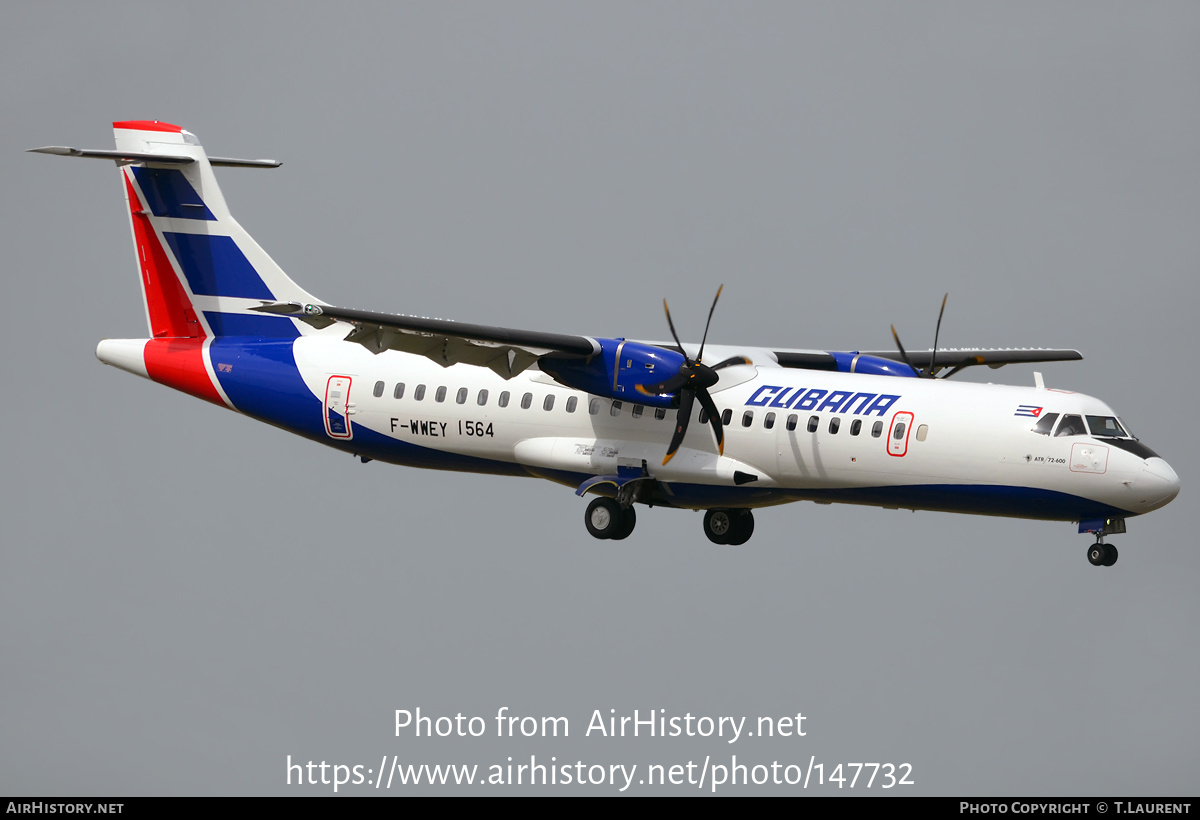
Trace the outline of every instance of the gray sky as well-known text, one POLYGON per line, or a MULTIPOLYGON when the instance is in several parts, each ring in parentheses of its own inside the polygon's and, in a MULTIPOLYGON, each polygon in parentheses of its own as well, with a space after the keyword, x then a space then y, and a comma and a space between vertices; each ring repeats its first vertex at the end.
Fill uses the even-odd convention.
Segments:
MULTIPOLYGON (((1200 205, 1200 10, 1193 4, 694 3, 10 4, 0 9, 4 253, 9 307, 4 325, 3 545, 0 560, 0 794, 297 794, 329 790, 286 786, 286 758, 377 767, 384 754, 416 763, 631 763, 869 761, 913 764, 914 794, 1194 794, 1199 753, 1197 543, 1185 525, 1199 455, 1192 411, 1200 205), (582 527, 583 502, 557 484, 370 465, 98 364, 98 339, 146 335, 119 181, 112 167, 20 153, 45 143, 110 148, 115 119, 162 119, 193 130, 214 155, 281 158, 281 170, 219 172, 233 214, 301 285, 332 304, 561 332, 664 338, 663 295, 686 339, 697 337, 716 284, 727 283, 710 338, 719 343, 844 349, 889 347, 892 321, 910 348, 929 346, 941 293, 951 291, 941 339, 949 346, 1077 346, 1084 362, 1042 366, 1048 384, 1101 396, 1182 476, 1177 502, 1129 525, 1115 569, 1095 570, 1084 558, 1089 539, 1065 524, 803 504, 760 511, 753 541, 737 550, 709 544, 697 513, 645 509, 630 540, 595 542, 582 527), (595 709, 720 716, 806 715, 803 739, 584 738, 595 709), (513 714, 568 716, 570 738, 528 740, 394 737, 394 709, 490 718, 503 705, 513 714)), ((1032 366, 969 376, 1032 385, 1032 366)), ((616 793, 606 786, 544 791, 616 793)))

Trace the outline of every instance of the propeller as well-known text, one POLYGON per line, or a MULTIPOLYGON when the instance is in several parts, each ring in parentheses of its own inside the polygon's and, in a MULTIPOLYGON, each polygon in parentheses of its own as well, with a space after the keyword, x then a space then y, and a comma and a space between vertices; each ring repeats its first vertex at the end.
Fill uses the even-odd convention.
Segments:
POLYGON ((741 356, 733 356, 713 366, 702 364, 704 348, 715 307, 723 289, 721 284, 712 303, 698 355, 694 360, 688 357, 674 327, 667 302, 664 298, 664 308, 669 328, 679 350, 684 356, 685 360, 675 375, 659 383, 636 386, 638 391, 650 396, 678 393, 679 401, 676 428, 663 461, 664 465, 668 463, 677 451, 686 433, 695 402, 699 401, 713 430, 718 447, 719 453, 723 454, 724 432, 719 412, 708 390, 720 380, 717 371, 735 364, 751 364, 750 360, 741 356))
MULTIPOLYGON (((940 333, 940 326, 943 316, 948 295, 948 293, 944 295, 935 330, 935 338, 928 369, 920 369, 914 366, 900 340, 894 325, 891 326, 892 334, 895 342, 903 360, 915 373, 920 378, 936 378, 935 373, 936 358, 938 346, 938 340, 940 333)), ((957 368, 943 378, 945 378, 957 371, 957 368)))

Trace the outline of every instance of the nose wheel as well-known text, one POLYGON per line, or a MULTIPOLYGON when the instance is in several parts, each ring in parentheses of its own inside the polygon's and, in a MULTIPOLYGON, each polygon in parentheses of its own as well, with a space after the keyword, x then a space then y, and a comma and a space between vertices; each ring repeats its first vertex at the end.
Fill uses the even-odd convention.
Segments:
POLYGON ((1114 565, 1118 559, 1118 552, 1115 546, 1099 540, 1088 549, 1088 560, 1092 565, 1109 567, 1114 565))

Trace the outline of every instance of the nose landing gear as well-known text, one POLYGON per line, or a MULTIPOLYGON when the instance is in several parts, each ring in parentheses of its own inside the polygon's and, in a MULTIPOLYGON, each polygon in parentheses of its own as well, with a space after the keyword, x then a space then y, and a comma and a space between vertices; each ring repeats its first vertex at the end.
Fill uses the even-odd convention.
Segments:
POLYGON ((1096 541, 1088 550, 1087 556, 1090 563, 1095 566, 1112 566, 1117 562, 1118 556, 1117 550, 1113 545, 1105 543, 1105 536, 1115 534, 1122 534, 1126 532, 1125 520, 1121 518, 1103 518, 1099 519, 1083 520, 1079 522, 1079 534, 1090 533, 1095 535, 1096 541))
POLYGON ((1098 536, 1096 543, 1091 546, 1088 551, 1088 559, 1091 564, 1095 566, 1112 566, 1118 561, 1118 552, 1115 546, 1103 542, 1103 536, 1098 536))

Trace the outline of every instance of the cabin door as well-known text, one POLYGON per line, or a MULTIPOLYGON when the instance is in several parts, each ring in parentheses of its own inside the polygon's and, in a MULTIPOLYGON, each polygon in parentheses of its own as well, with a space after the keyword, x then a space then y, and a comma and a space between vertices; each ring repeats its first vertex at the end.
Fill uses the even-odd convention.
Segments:
POLYGON ((324 423, 327 434, 332 438, 344 440, 350 440, 353 434, 350 419, 352 407, 349 401, 350 391, 352 383, 351 377, 335 375, 328 378, 324 402, 324 423))

